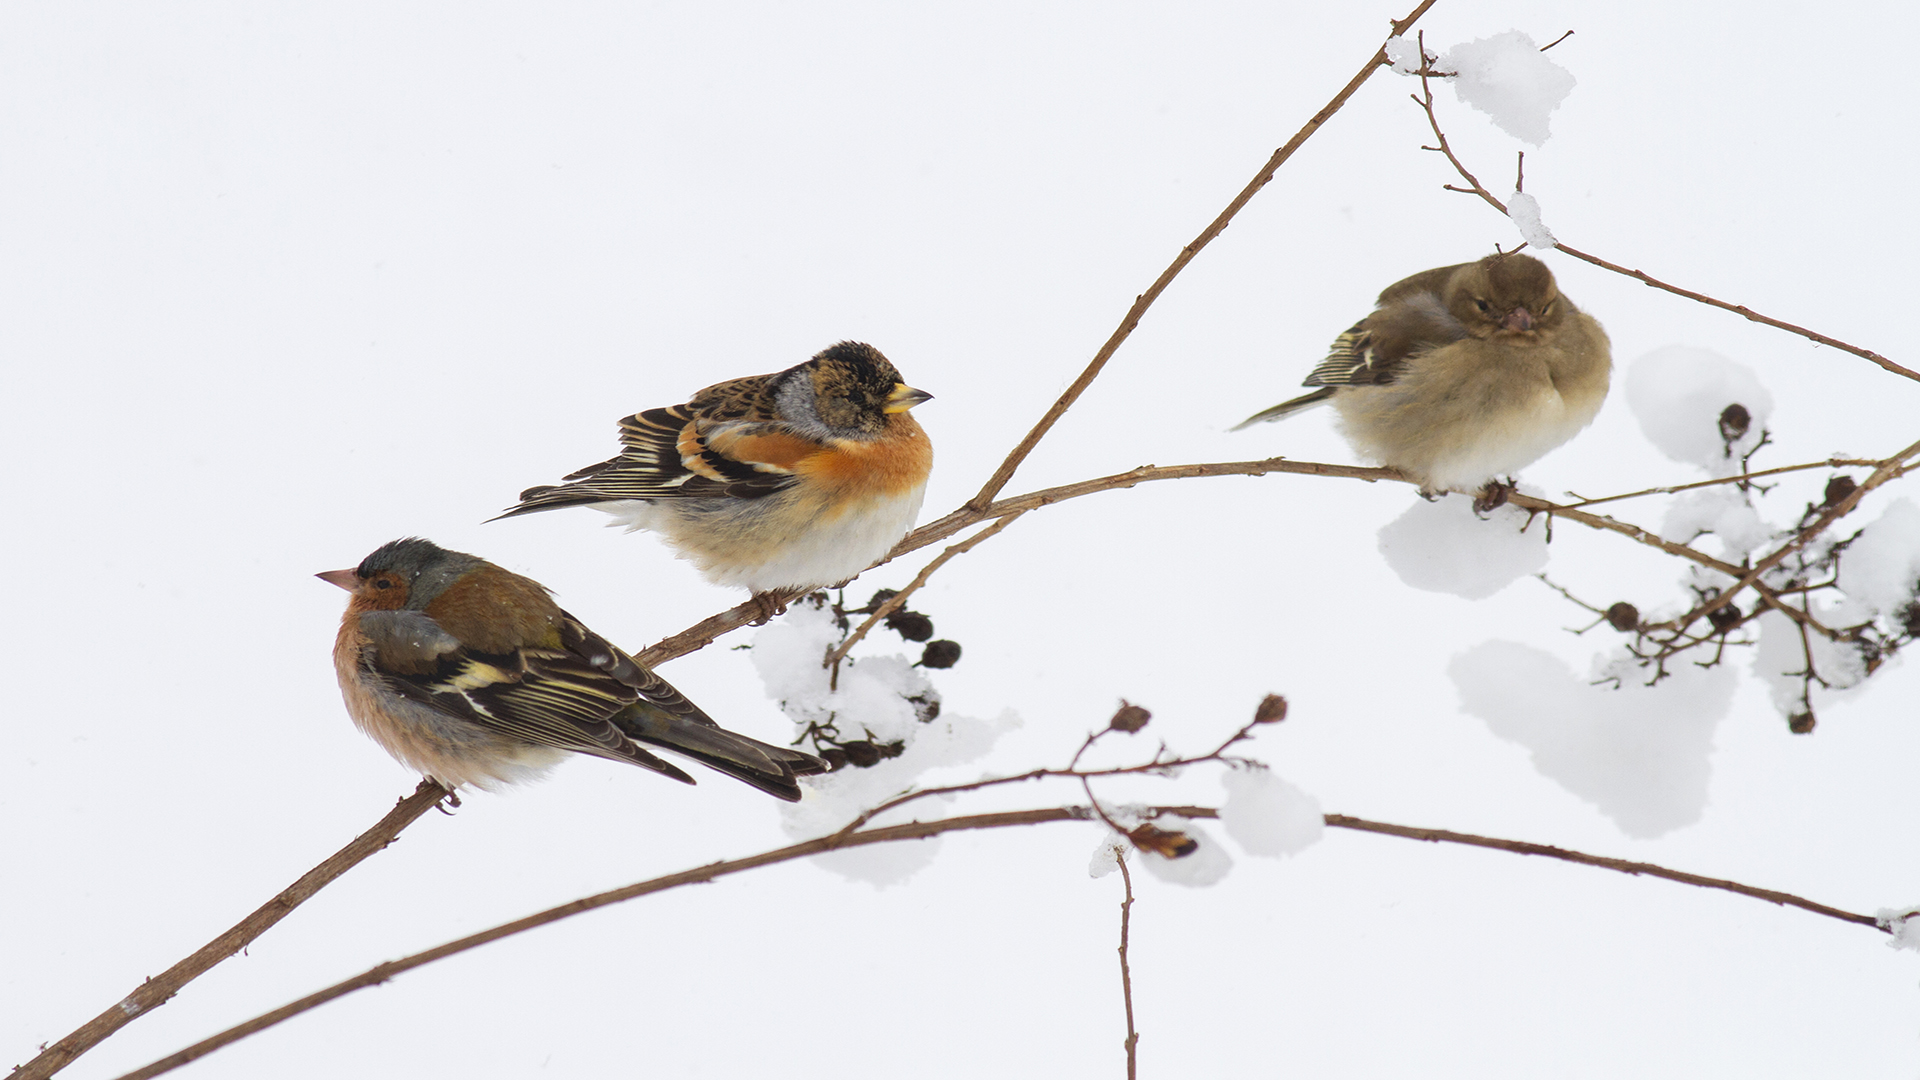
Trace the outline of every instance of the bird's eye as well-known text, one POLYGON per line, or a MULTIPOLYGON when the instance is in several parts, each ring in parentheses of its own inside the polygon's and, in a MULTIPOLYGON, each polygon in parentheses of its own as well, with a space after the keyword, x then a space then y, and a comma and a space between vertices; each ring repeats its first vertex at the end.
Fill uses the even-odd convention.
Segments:
POLYGON ((1483 313, 1487 313, 1491 311, 1491 306, 1487 300, 1476 298, 1474 301, 1479 311, 1483 313))
POLYGON ((1541 309, 1542 318, 1546 316, 1552 312, 1555 301, 1548 301, 1541 309))
POLYGON ((372 581, 371 584, 375 589, 384 590, 391 588, 394 583, 389 579, 382 577, 372 581))

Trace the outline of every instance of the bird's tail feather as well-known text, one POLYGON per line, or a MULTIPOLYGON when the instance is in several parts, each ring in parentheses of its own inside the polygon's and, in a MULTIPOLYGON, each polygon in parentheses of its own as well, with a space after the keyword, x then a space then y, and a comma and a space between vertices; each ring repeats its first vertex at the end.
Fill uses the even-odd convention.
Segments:
POLYGON ((1234 431, 1242 430, 1256 423, 1279 420, 1296 412, 1322 403, 1330 399, 1338 388, 1329 386, 1320 388, 1309 394, 1276 405, 1257 413, 1230 429, 1234 431))
POLYGON ((822 759, 794 749, 775 746, 730 732, 715 725, 666 712, 642 700, 624 709, 610 719, 634 740, 674 751, 786 801, 798 801, 801 795, 796 776, 824 772, 830 767, 822 759))

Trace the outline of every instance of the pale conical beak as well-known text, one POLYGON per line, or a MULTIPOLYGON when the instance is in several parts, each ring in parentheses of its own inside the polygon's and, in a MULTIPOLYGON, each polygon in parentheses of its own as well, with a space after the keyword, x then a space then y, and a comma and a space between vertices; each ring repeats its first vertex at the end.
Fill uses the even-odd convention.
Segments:
POLYGON ((1533 318, 1525 306, 1520 306, 1515 308, 1503 319, 1501 324, 1504 329, 1515 331, 1525 331, 1533 328, 1533 318))
POLYGON ((888 395, 883 411, 890 414, 905 412, 920 404, 932 399, 933 395, 899 382, 888 395))
POLYGON ((356 569, 344 569, 318 573, 314 576, 320 579, 350 592, 356 589, 359 584, 359 580, 356 569))

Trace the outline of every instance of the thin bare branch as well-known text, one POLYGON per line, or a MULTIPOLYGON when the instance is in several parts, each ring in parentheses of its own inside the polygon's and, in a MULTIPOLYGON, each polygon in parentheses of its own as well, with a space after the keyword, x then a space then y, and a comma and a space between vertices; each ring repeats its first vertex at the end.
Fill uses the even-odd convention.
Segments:
MULTIPOLYGON (((1082 372, 996 470, 990 479, 965 507, 976 512, 984 511, 1043 437, 1084 392, 1164 290, 1195 256, 1223 231, 1242 208, 1271 180, 1279 168, 1362 87, 1377 69, 1390 64, 1382 46, 1340 92, 1282 147, 1276 150, 1259 172, 1197 238, 1184 247, 1159 277, 1130 307, 1120 324, 1082 372)), ((1437 1, 1424 0, 1406 18, 1393 22, 1391 36, 1401 35, 1437 1)))
POLYGON ((1843 498, 1838 500, 1790 541, 1754 565, 1731 586, 1677 621, 1677 628, 1683 630, 1694 621, 1709 614, 1730 602, 1739 592, 1756 584, 1762 575, 1825 531, 1832 523, 1853 510, 1869 491, 1912 470, 1914 466, 1905 463, 1920 452, 1920 442, 1916 442, 1883 461, 1869 477, 1843 498))
POLYGON ((1124 897, 1121 907, 1119 957, 1127 1033, 1124 1043, 1128 1080, 1137 1080, 1137 1047, 1139 1036, 1136 1029, 1131 982, 1129 953, 1130 941, 1130 913, 1134 900, 1130 872, 1127 866, 1126 851, 1116 851, 1116 862, 1123 881, 1124 897))
POLYGON ((1920 373, 1903 366, 1878 353, 1803 327, 1761 314, 1743 305, 1732 304, 1704 294, 1669 284, 1639 270, 1627 268, 1561 243, 1556 247, 1571 257, 1637 280, 1651 287, 1740 315, 1748 320, 1777 328, 1866 359, 1894 374, 1920 381, 1920 373))
POLYGON ((1638 876, 1643 875, 1754 898, 1777 905, 1794 907, 1824 916, 1892 933, 1873 916, 1846 911, 1780 891, 1763 889, 1724 879, 1716 879, 1641 862, 1617 859, 1532 843, 1443 830, 1394 825, 1329 813, 1324 819, 1328 827, 1349 829, 1424 841, 1461 844, 1525 855, 1537 855, 1638 876))
POLYGON ((9 1080, 45 1080, 133 1020, 166 1003, 188 983, 253 942, 308 899, 362 861, 392 843, 402 831, 434 807, 449 793, 433 780, 423 779, 413 794, 399 801, 381 820, 238 923, 162 973, 147 979, 120 1001, 10 1073, 9 1080))
MULTIPOLYGON (((1737 305, 1657 279, 1637 269, 1629 269, 1560 242, 1555 247, 1570 256, 1593 265, 1639 281, 1646 285, 1710 306, 1738 314, 1751 321, 1774 327, 1866 359, 1895 374, 1920 382, 1920 374, 1875 352, 1806 328, 1761 314, 1743 305, 1737 305)), ((1420 73, 1423 95, 1413 95, 1413 100, 1423 108, 1440 145, 1433 148, 1443 153, 1459 175, 1472 186, 1467 190, 1443 184, 1447 189, 1476 195, 1505 216, 1507 206, 1483 186, 1452 151, 1438 122, 1428 81, 1430 75, 1445 74, 1423 67, 1420 73)))
POLYGON ((985 814, 891 826, 847 837, 825 837, 739 859, 719 862, 589 896, 393 961, 383 963, 357 975, 223 1031, 123 1076, 118 1080, 145 1080, 165 1073, 332 1000, 387 981, 400 974, 483 945, 598 908, 687 885, 704 883, 749 870, 842 848, 930 837, 953 831, 988 829, 1087 819, 1090 812, 1077 806, 985 814))
POLYGON ((881 605, 826 657, 823 666, 834 667, 837 677, 837 667, 853 646, 866 636, 874 626, 902 607, 910 596, 927 582, 931 575, 953 558, 965 553, 1005 529, 1020 517, 1020 513, 1014 513, 1003 518, 963 542, 949 547, 925 566, 910 583, 881 605))
MULTIPOLYGON (((1206 463, 1162 467, 1144 466, 1123 473, 1072 483, 998 501, 981 511, 962 508, 917 529, 904 538, 876 567, 942 540, 980 522, 1014 515, 1090 494, 1128 488, 1147 482, 1217 476, 1257 476, 1275 472, 1342 477, 1370 481, 1386 480, 1407 481, 1393 469, 1358 467, 1273 458, 1255 461, 1206 463)), ((749 600, 705 619, 634 654, 643 665, 651 667, 702 648, 724 634, 762 619, 766 611, 757 600, 749 600)), ((788 590, 765 594, 775 604, 786 604, 804 594, 805 590, 788 590)))
POLYGON ((1670 494, 1706 487, 1743 483, 1769 476, 1816 469, 1852 467, 1877 467, 1883 463, 1878 460, 1834 457, 1823 461, 1786 466, 1683 484, 1643 489, 1638 491, 1591 499, 1583 499, 1570 505, 1567 509, 1578 509, 1605 503, 1658 494, 1670 494))
MULTIPOLYGON (((846 836, 829 836, 644 881, 580 899, 373 968, 231 1028, 117 1079, 144 1080, 167 1072, 313 1008, 446 957, 608 905, 833 850, 930 837, 956 831, 996 829, 1066 821, 1091 821, 1094 815, 1087 807, 1068 806, 983 814, 882 827, 846 836)), ((1611 858, 1522 841, 1383 823, 1331 813, 1324 818, 1326 826, 1424 841, 1453 843, 1525 855, 1538 855, 1633 875, 1644 875, 1755 898, 1891 933, 1873 916, 1849 912, 1790 894, 1673 870, 1653 864, 1611 858)), ((1148 817, 1169 814, 1192 818, 1218 818, 1217 809, 1183 806, 1148 808, 1148 817)))
MULTIPOLYGON (((1667 540, 1640 527, 1606 516, 1596 515, 1515 492, 1508 496, 1507 502, 1533 512, 1574 521, 1599 530, 1614 532, 1646 545, 1714 570, 1738 580, 1747 573, 1747 568, 1724 562, 1686 545, 1667 540)), ((1757 582, 1750 583, 1764 603, 1796 622, 1832 640, 1839 640, 1845 635, 1820 623, 1809 613, 1784 602, 1775 591, 1757 582)), ((1698 617, 1701 612, 1688 615, 1687 624, 1698 617)), ((1684 623, 1674 628, 1684 629, 1684 623)))

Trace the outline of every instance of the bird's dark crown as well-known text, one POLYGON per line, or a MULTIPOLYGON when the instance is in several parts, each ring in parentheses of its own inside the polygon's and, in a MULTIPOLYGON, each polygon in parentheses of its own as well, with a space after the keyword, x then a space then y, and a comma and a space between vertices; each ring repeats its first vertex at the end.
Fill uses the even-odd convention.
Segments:
POLYGON ((848 340, 834 345, 777 377, 783 417, 804 431, 815 421, 821 426, 820 434, 840 437, 873 438, 886 428, 888 396, 904 381, 890 361, 873 346, 848 340))
POLYGON ((484 561, 474 556, 445 549, 424 538, 405 537, 384 544, 366 557, 356 569, 356 576, 364 582, 386 572, 398 574, 408 582, 408 605, 422 608, 463 575, 484 561))

